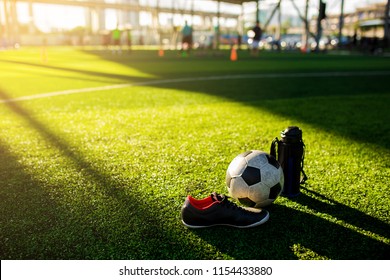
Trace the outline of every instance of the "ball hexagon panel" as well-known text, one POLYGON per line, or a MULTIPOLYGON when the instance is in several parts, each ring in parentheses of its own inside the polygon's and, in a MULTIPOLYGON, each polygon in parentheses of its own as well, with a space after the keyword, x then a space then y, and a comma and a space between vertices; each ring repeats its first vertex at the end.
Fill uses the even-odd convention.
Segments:
POLYGON ((248 197, 252 200, 256 202, 258 202, 266 200, 269 198, 269 188, 262 183, 259 183, 255 185, 249 187, 249 193, 248 197))
POLYGON ((233 159, 233 160, 229 165, 227 171, 230 177, 234 177, 241 176, 247 166, 247 163, 244 157, 240 155, 233 159))
POLYGON ((266 153, 261 151, 255 150, 251 152, 253 153, 248 154, 245 158, 248 163, 248 166, 256 167, 258 168, 268 163, 268 160, 266 156, 266 153))
POLYGON ((264 165, 261 170, 261 174, 262 178, 268 178, 265 180, 263 180, 268 187, 272 187, 275 184, 280 181, 280 173, 274 166, 267 164, 268 165, 264 165))
POLYGON ((281 192, 282 188, 281 184, 279 183, 277 183, 277 184, 270 188, 269 199, 273 199, 273 200, 277 198, 281 192))
POLYGON ((260 182, 261 182, 261 170, 255 167, 247 166, 243 172, 241 176, 248 186, 251 186, 260 182))
POLYGON ((246 197, 247 198, 238 198, 239 202, 248 207, 255 207, 256 203, 250 199, 246 197))
POLYGON ((228 189, 229 195, 235 198, 243 198, 248 197, 249 190, 248 186, 242 177, 233 177, 230 182, 230 186, 228 189))

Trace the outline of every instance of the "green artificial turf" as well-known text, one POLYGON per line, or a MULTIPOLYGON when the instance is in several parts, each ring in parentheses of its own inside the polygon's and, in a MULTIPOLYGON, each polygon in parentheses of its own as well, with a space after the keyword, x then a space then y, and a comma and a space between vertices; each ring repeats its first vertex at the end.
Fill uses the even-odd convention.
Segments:
POLYGON ((136 51, 116 55, 107 50, 90 48, 48 48, 48 61, 42 61, 39 47, 0 52, 0 259, 390 259, 390 253, 390 143, 389 100, 390 57, 358 56, 341 56, 329 54, 263 53, 257 58, 253 58, 243 51, 239 52, 239 60, 231 63, 228 51, 202 54, 197 52, 184 59, 174 51, 166 51, 164 57, 157 57, 157 51, 136 51), (235 156, 249 149, 269 150, 271 142, 288 125, 298 125, 302 130, 306 148, 305 168, 309 179, 302 189, 301 195, 294 199, 280 197, 268 209, 271 218, 266 224, 250 229, 218 227, 196 230, 187 229, 180 221, 180 210, 186 196, 204 197, 215 191, 226 194, 225 177, 226 168, 235 156), (85 92, 39 98, 39 94, 94 87, 98 89, 85 92), (133 83, 137 85, 101 90, 102 86, 133 83), (312 74, 337 72, 333 77, 312 74), (290 76, 297 73, 308 73, 306 78, 290 76), (32 100, 12 100, 30 95, 32 100))

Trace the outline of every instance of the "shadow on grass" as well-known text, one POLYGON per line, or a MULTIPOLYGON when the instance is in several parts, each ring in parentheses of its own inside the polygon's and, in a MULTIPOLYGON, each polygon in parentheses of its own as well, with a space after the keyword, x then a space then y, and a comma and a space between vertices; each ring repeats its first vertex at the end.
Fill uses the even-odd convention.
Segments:
MULTIPOLYGON (((20 163, 18 157, 12 153, 6 143, 0 140, 0 153, 1 159, 0 170, 1 192, 0 219, 1 223, 0 232, 0 259, 180 259, 187 251, 191 251, 191 243, 181 244, 177 234, 168 227, 160 215, 159 204, 150 203, 137 188, 137 178, 127 179, 119 183, 108 173, 98 169, 94 164, 83 157, 76 148, 71 146, 63 139, 54 133, 42 123, 34 118, 30 112, 17 103, 10 102, 5 105, 19 117, 28 122, 29 126, 40 134, 49 144, 55 148, 81 172, 85 181, 92 183, 95 188, 92 192, 99 192, 98 197, 105 196, 108 206, 113 206, 104 213, 99 212, 100 205, 94 205, 89 200, 73 205, 73 200, 69 203, 54 189, 60 189, 66 187, 61 185, 48 185, 29 173, 29 168, 20 163)), ((9 96, 5 92, 0 90, 0 97, 8 100, 9 96)), ((71 191, 76 195, 79 190, 71 191)))
POLYGON ((67 67, 63 67, 52 65, 37 63, 25 61, 20 61, 5 59, 0 59, 0 61, 13 64, 25 66, 30 66, 44 69, 55 70, 70 72, 76 74, 80 74, 84 75, 91 76, 91 79, 82 78, 82 80, 93 81, 97 81, 96 77, 108 79, 114 80, 120 80, 124 82, 134 81, 134 77, 138 81, 140 80, 135 77, 130 75, 116 74, 107 73, 107 72, 87 70, 71 68, 67 67))
POLYGON ((200 230, 191 230, 197 235, 230 256, 237 259, 274 259, 319 258, 344 260, 349 259, 355 260, 376 259, 390 259, 390 246, 373 238, 358 231, 352 227, 357 227, 361 230, 368 230, 382 237, 389 238, 390 226, 387 224, 361 212, 341 204, 331 201, 332 204, 325 203, 308 195, 313 193, 323 199, 327 198, 309 190, 304 190, 299 197, 293 199, 299 204, 320 215, 316 215, 276 204, 269 207, 270 219, 267 223, 256 228, 244 230, 231 228, 217 227, 200 230), (330 215, 335 221, 326 220, 321 214, 330 215))
POLYGON ((173 87, 180 90, 192 92, 199 92, 216 96, 228 100, 236 101, 252 107, 261 109, 298 123, 303 123, 317 127, 321 130, 330 134, 339 136, 363 143, 371 143, 390 150, 390 122, 386 122, 390 101, 390 92, 387 85, 388 76, 379 76, 377 77, 333 77, 313 78, 309 80, 302 78, 254 79, 240 80, 233 80, 178 83, 174 85, 154 85, 154 87, 173 87))
MULTIPOLYGON (((55 240, 51 244, 44 241, 46 236, 55 226, 58 213, 58 205, 39 187, 40 183, 32 175, 25 172, 25 167, 19 163, 18 158, 10 152, 10 148, 0 138, 0 156, 1 160, 0 167, 0 240, 0 259, 36 259, 55 258, 56 253, 51 250, 55 240)), ((61 242, 55 246, 60 250, 69 249, 71 250, 73 246, 66 248, 61 247, 65 243, 61 242)))

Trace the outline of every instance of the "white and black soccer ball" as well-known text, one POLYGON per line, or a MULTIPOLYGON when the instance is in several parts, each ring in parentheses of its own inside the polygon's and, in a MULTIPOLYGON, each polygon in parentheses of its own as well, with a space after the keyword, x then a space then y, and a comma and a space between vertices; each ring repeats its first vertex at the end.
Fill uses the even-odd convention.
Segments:
POLYGON ((284 176, 282 168, 276 158, 263 151, 256 150, 252 150, 241 154, 234 158, 228 167, 226 177, 227 188, 230 196, 238 200, 244 205, 252 207, 264 207, 270 205, 279 196, 283 189, 284 183, 284 176))

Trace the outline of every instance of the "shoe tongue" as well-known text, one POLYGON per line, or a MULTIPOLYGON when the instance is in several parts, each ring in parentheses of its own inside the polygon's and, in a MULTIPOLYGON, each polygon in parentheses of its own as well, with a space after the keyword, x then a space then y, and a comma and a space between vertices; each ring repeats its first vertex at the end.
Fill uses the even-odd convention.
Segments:
POLYGON ((212 200, 214 201, 218 201, 220 202, 224 200, 225 198, 225 196, 223 195, 218 194, 215 192, 214 191, 211 195, 212 200))

